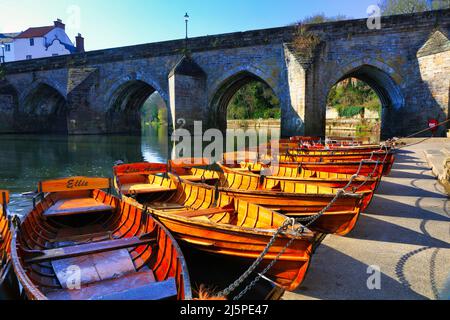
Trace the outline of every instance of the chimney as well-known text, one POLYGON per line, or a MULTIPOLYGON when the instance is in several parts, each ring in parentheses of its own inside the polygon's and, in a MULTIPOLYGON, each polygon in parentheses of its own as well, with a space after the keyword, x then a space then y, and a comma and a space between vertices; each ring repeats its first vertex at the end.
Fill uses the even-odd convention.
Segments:
POLYGON ((76 37, 76 48, 79 53, 85 52, 84 43, 84 39, 79 32, 78 35, 76 37))
POLYGON ((61 19, 56 19, 58 20, 54 21, 54 25, 55 27, 60 28, 64 30, 65 30, 65 25, 62 21, 61 19))

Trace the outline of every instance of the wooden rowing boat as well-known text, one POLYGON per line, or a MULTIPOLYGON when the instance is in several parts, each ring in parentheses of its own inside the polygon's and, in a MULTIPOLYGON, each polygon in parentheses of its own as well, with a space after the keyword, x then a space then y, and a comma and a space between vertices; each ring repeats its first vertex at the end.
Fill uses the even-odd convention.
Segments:
POLYGON ((310 162, 280 162, 276 165, 283 167, 296 168, 300 168, 303 170, 318 172, 325 172, 343 174, 349 174, 353 175, 359 173, 359 175, 368 176, 366 175, 378 176, 385 175, 389 174, 392 166, 389 162, 384 164, 376 161, 347 161, 345 162, 334 162, 330 163, 310 162))
MULTIPOLYGON (((256 175, 252 173, 239 171, 222 166, 221 167, 224 172, 219 190, 228 195, 242 199, 246 201, 260 205, 294 218, 305 218, 313 216, 322 210, 336 197, 337 189, 299 182, 295 179, 265 176, 256 175)), ((370 203, 373 197, 373 191, 366 191, 353 194, 351 193, 340 196, 324 215, 315 221, 309 228, 314 231, 345 236, 354 229, 358 220, 360 214, 370 203)))
POLYGON ((357 173, 361 163, 363 163, 359 172, 360 175, 367 175, 372 174, 372 176, 384 175, 388 175, 391 171, 395 158, 392 153, 388 153, 368 154, 361 154, 323 155, 319 156, 315 155, 301 155, 297 156, 289 155, 261 155, 257 152, 245 151, 228 153, 224 154, 223 161, 226 165, 236 165, 242 162, 264 162, 266 165, 272 162, 274 165, 293 168, 300 167, 304 170, 349 174, 353 175, 357 173))
MULTIPOLYGON (((229 170, 245 172, 250 172, 256 174, 265 176, 266 178, 275 177, 281 179, 295 180, 296 182, 338 189, 341 189, 347 186, 352 179, 353 175, 329 172, 305 170, 298 167, 272 166, 261 163, 256 163, 242 162, 239 166, 235 165, 231 166, 224 166, 219 163, 219 166, 223 166, 222 170, 229 170)), ((357 176, 349 186, 349 190, 355 190, 352 188, 356 188, 360 191, 375 191, 377 188, 381 180, 381 176, 371 176, 367 177, 363 176, 357 176)))
MULTIPOLYGON (((180 240, 196 249, 206 252, 228 256, 235 263, 251 264, 258 258, 278 228, 284 225, 287 218, 283 215, 262 207, 231 197, 224 193, 217 194, 214 187, 182 180, 169 173, 170 179, 157 176, 149 176, 152 183, 167 191, 160 191, 136 195, 136 200, 142 204, 180 240), (177 191, 172 192, 174 185, 177 191)), ((280 235, 265 257, 258 269, 260 271, 276 257, 291 239, 296 239, 275 265, 266 276, 288 291, 296 290, 304 278, 309 265, 314 243, 320 236, 306 229, 302 235, 296 235, 290 227, 286 232, 280 235)))
POLYGON ((336 154, 332 153, 314 154, 303 154, 297 155, 293 154, 281 155, 277 157, 280 162, 323 162, 327 163, 340 162, 359 161, 364 160, 381 161, 384 163, 391 164, 394 160, 394 156, 392 153, 380 152, 373 152, 369 153, 358 153, 336 154))
POLYGON ((173 299, 191 299, 191 292, 189 276, 183 255, 176 242, 167 229, 136 206, 121 200, 101 190, 112 187, 109 179, 76 177, 39 183, 39 194, 42 198, 35 206, 20 225, 12 241, 11 253, 14 269, 27 297, 33 300, 148 300, 173 299))
POLYGON ((17 280, 13 272, 10 253, 12 233, 8 216, 7 204, 9 203, 9 192, 5 190, 0 190, 0 300, 7 300, 19 297, 19 290, 17 280))
POLYGON ((120 190, 120 193, 126 195, 133 195, 149 193, 153 191, 157 191, 160 188, 149 182, 149 176, 151 175, 171 172, 176 174, 186 180, 194 182, 201 182, 209 184, 213 184, 218 181, 219 177, 217 172, 200 168, 200 167, 209 165, 209 161, 205 159, 186 159, 170 160, 167 165, 160 163, 140 163, 124 164, 113 167, 114 178, 114 185, 117 190, 120 190))
POLYGON ((183 179, 188 181, 195 182, 200 182, 208 184, 215 184, 219 179, 219 175, 216 171, 204 169, 204 167, 209 167, 211 164, 210 160, 205 158, 182 158, 174 160, 169 160, 169 172, 170 172, 179 176, 183 179))

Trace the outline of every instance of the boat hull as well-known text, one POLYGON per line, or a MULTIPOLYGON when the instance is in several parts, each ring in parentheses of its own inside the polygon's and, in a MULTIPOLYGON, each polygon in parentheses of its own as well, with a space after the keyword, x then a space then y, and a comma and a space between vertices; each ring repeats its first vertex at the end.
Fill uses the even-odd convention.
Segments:
MULTIPOLYGON (((265 207, 283 214, 292 218, 307 218, 315 215, 327 206, 334 197, 334 195, 322 195, 313 197, 308 195, 259 192, 257 191, 247 192, 236 190, 224 189, 220 189, 220 191, 231 197, 236 197, 245 201, 265 207)), ((356 198, 339 198, 336 202, 329 210, 312 224, 308 228, 316 232, 345 236, 353 230, 358 220, 362 207, 360 203, 362 199, 356 198)))
MULTIPOLYGON (((194 247, 199 250, 215 254, 225 255, 236 260, 240 263, 250 264, 259 257, 272 237, 273 233, 261 234, 248 233, 209 227, 180 221, 178 219, 165 216, 158 216, 159 221, 165 225, 172 233, 176 238, 194 247)), ((307 272, 310 262, 313 246, 313 242, 306 239, 304 240, 296 240, 286 251, 275 265, 266 275, 269 278, 286 290, 293 291, 298 288, 303 281, 307 272)), ((271 248, 265 258, 262 264, 258 267, 259 272, 276 257, 280 251, 287 243, 291 239, 287 238, 279 238, 271 248)))
POLYGON ((11 262, 8 262, 4 268, 4 272, 0 276, 0 301, 11 300, 16 300, 20 299, 20 290, 18 281, 13 269, 11 262))

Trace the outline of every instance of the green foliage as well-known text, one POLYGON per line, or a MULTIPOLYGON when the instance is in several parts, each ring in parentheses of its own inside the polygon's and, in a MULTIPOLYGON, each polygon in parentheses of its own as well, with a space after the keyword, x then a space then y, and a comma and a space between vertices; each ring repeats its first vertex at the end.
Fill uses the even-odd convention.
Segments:
POLYGON ((364 108, 365 107, 357 106, 348 106, 338 105, 336 108, 338 112, 340 118, 351 118, 357 115, 361 114, 361 113, 364 108))
POLYGON ((450 8, 450 0, 435 0, 431 1, 425 0, 381 0, 379 4, 383 15, 409 14, 417 12, 422 12, 431 10, 446 9, 450 8))
POLYGON ((155 123, 161 124, 167 122, 167 109, 164 101, 159 94, 155 93, 149 97, 144 104, 141 109, 141 119, 144 124, 155 123))
POLYGON ((267 119, 280 119, 281 117, 280 103, 278 99, 274 94, 271 88, 264 83, 255 81, 246 85, 239 89, 230 102, 228 108, 228 114, 227 115, 229 120, 267 119))
POLYGON ((311 16, 306 17, 299 22, 299 24, 316 24, 321 23, 338 21, 351 19, 351 18, 344 15, 339 15, 331 17, 326 16, 324 13, 318 13, 311 16))
POLYGON ((313 33, 308 31, 308 27, 304 25, 299 25, 297 32, 294 38, 292 43, 292 47, 299 58, 306 62, 310 62, 310 61, 314 56, 317 48, 321 41, 320 37, 313 33))
POLYGON ((339 83, 332 88, 329 94, 327 105, 336 108, 340 117, 344 117, 351 118, 361 113, 365 109, 376 111, 381 115, 381 104, 379 99, 374 90, 364 82, 351 78, 349 78, 339 83))

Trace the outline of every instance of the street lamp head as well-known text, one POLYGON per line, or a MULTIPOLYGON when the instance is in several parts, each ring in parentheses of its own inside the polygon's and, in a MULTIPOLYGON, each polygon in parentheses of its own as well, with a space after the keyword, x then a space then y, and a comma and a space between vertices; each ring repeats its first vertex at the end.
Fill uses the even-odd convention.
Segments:
POLYGON ((187 12, 184 17, 186 22, 188 22, 190 17, 189 16, 187 12))

